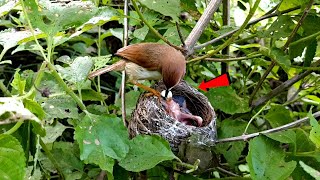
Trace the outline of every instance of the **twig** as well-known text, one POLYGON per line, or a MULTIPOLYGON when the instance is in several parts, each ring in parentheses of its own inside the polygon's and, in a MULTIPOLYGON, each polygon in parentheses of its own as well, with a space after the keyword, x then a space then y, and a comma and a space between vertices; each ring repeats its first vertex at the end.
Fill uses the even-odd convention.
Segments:
MULTIPOLYGON (((223 3, 223 25, 225 26, 229 26, 230 24, 230 0, 224 0, 223 3)), ((222 62, 221 65, 221 74, 228 73, 228 70, 229 68, 227 63, 222 62)), ((222 50, 222 53, 226 55, 230 55, 230 47, 228 46, 226 47, 224 47, 226 48, 222 50)))
POLYGON ((210 21, 215 11, 217 10, 221 3, 221 0, 211 0, 208 5, 204 12, 191 32, 187 38, 185 42, 186 43, 187 55, 189 55, 193 54, 194 48, 195 43, 197 42, 200 37, 200 36, 210 21))
POLYGON ((176 22, 176 26, 179 37, 181 42, 184 48, 186 46, 182 33, 178 22, 176 22))
POLYGON ((171 46, 178 50, 179 50, 183 52, 185 51, 185 49, 175 45, 170 42, 157 31, 157 30, 153 28, 143 16, 138 7, 136 3, 136 0, 133 0, 131 1, 133 6, 135 10, 139 16, 141 20, 144 24, 148 26, 149 29, 157 36, 166 43, 171 46))
POLYGON ((244 30, 252 16, 253 16, 261 0, 256 0, 252 8, 251 7, 249 13, 244 22, 241 26, 239 30, 234 34, 233 34, 231 38, 230 38, 224 43, 218 47, 218 48, 211 52, 206 54, 206 55, 189 60, 189 62, 199 61, 200 60, 210 57, 226 47, 232 43, 236 37, 238 37, 243 30, 244 30))
MULTIPOLYGON (((309 4, 308 5, 305 9, 297 24, 290 34, 286 43, 281 49, 285 51, 286 51, 298 30, 301 26, 310 9, 311 8, 314 1, 315 0, 310 0, 309 4)), ((253 92, 250 97, 249 102, 250 105, 256 94, 260 88, 263 82, 271 71, 276 64, 276 63, 273 59, 272 62, 259 81, 253 92)))
MULTIPOLYGON (((126 78, 126 74, 125 70, 122 71, 121 88, 121 103, 122 119, 125 127, 127 125, 126 116, 126 111, 125 94, 125 88, 126 78)), ((125 0, 124 3, 124 29, 123 42, 123 46, 127 46, 128 44, 128 10, 128 0, 125 0)))
MULTIPOLYGON (((298 7, 291 8, 280 12, 276 12, 269 14, 267 14, 261 17, 256 19, 249 22, 247 26, 255 24, 258 22, 263 20, 266 19, 277 16, 280 14, 284 14, 298 9, 302 6, 296 6, 298 7)), ((240 28, 241 27, 239 27, 220 36, 215 38, 215 39, 209 41, 205 43, 198 45, 194 47, 195 50, 200 49, 209 45, 217 42, 237 32, 240 28)))
MULTIPOLYGON (((226 59, 220 58, 206 58, 205 60, 209 61, 218 62, 226 62, 239 61, 251 59, 263 56, 262 54, 258 54, 248 57, 243 57, 227 58, 226 59)), ((188 61, 187 63, 189 63, 188 61)))
MULTIPOLYGON (((283 131, 297 126, 309 120, 309 117, 305 117, 303 118, 298 120, 291 123, 286 124, 282 126, 281 126, 271 129, 259 132, 246 135, 243 135, 235 137, 220 139, 217 140, 216 143, 222 143, 238 141, 245 141, 249 139, 253 138, 260 135, 261 134, 268 134, 283 131)), ((315 118, 320 117, 320 111, 317 112, 313 114, 312 114, 315 118)))
POLYGON ((240 176, 234 173, 224 169, 220 167, 216 167, 216 169, 222 172, 231 176, 238 177, 240 176))

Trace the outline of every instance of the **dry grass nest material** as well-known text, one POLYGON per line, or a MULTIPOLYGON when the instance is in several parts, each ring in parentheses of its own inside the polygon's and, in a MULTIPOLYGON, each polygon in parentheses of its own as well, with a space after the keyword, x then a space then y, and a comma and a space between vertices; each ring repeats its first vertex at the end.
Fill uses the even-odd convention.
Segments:
MULTIPOLYGON (((213 145, 216 139, 216 116, 214 110, 204 95, 189 85, 184 81, 182 81, 172 89, 173 96, 182 96, 185 98, 187 107, 192 114, 202 117, 203 121, 201 127, 187 125, 176 120, 167 113, 157 97, 141 95, 135 109, 132 114, 132 117, 128 125, 129 132, 132 138, 133 137, 139 134, 157 134, 168 140, 173 151, 177 152, 179 150, 179 146, 182 142, 186 142, 190 143, 190 140, 194 144, 209 146, 213 145)), ((152 87, 160 92, 166 88, 161 81, 156 84, 152 87)))

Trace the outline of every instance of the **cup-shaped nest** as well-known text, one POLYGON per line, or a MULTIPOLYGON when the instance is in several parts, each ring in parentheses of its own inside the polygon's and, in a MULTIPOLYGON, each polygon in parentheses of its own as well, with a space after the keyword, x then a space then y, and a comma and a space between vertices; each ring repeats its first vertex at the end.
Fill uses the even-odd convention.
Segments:
MULTIPOLYGON (((131 119, 128 125, 130 136, 133 137, 139 134, 156 134, 161 136, 169 142, 172 150, 178 155, 178 157, 183 159, 187 162, 193 163, 197 159, 203 159, 197 156, 203 156, 204 160, 211 159, 208 156, 214 158, 210 147, 213 146, 216 139, 216 116, 214 110, 208 101, 207 97, 189 85, 184 81, 182 81, 171 90, 174 98, 176 97, 180 97, 184 98, 186 107, 191 114, 195 116, 200 116, 203 120, 201 124, 197 126, 189 125, 179 121, 168 114, 163 104, 166 100, 159 100, 159 98, 154 96, 147 96, 143 93, 139 98, 135 110, 133 111, 131 119), (201 151, 194 151, 194 147, 201 149, 208 149, 208 153, 196 154, 201 151), (188 149, 191 151, 189 155, 185 154, 188 149)), ((155 84, 153 88, 160 92, 166 89, 162 81, 155 84)), ((204 168, 212 165, 212 161, 210 160, 210 162, 206 163, 204 168)))

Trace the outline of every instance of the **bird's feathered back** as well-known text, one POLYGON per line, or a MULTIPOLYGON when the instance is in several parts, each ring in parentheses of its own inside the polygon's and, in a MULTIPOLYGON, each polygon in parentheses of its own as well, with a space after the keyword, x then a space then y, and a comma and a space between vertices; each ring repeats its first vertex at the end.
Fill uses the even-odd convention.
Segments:
POLYGON ((135 63, 149 70, 157 70, 162 73, 164 83, 165 83, 168 89, 176 85, 181 80, 185 73, 186 65, 185 58, 181 52, 170 46, 165 44, 153 43, 138 43, 140 44, 135 44, 124 47, 118 50, 116 54, 117 55, 127 60, 135 63))

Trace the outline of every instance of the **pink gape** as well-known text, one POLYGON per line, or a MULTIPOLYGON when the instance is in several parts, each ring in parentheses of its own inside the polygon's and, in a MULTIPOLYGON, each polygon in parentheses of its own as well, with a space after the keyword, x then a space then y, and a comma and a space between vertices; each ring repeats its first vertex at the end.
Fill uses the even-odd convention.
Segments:
POLYGON ((185 104, 180 108, 179 104, 175 102, 172 98, 168 98, 166 101, 162 101, 166 111, 168 114, 180 122, 181 122, 187 125, 193 125, 198 127, 202 126, 203 119, 199 116, 196 116, 185 112, 188 112, 187 106, 186 108, 185 104), (196 125, 194 123, 195 121, 196 125), (181 111, 182 110, 184 111, 181 111))

